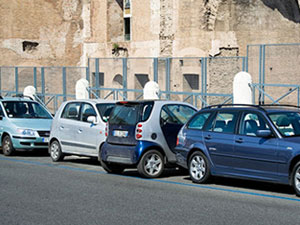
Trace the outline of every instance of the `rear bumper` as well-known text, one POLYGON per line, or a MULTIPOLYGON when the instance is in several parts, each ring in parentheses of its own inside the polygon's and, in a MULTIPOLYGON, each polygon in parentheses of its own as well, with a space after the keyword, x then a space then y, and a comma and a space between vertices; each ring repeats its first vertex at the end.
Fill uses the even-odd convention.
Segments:
POLYGON ((157 146, 157 144, 152 142, 146 141, 138 141, 136 145, 120 145, 112 144, 105 142, 101 149, 101 160, 108 162, 123 164, 130 165, 134 165, 138 163, 142 154, 145 150, 150 148, 153 146, 157 146))

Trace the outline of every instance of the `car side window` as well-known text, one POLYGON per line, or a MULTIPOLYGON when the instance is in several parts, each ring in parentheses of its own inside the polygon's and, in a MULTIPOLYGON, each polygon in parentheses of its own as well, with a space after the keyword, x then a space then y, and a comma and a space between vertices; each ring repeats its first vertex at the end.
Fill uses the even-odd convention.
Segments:
POLYGON ((2 106, 0 104, 0 117, 4 117, 4 114, 2 106))
POLYGON ((199 129, 199 130, 203 129, 203 127, 205 123, 211 114, 212 113, 200 113, 194 117, 189 123, 187 127, 191 129, 199 129))
POLYGON ((238 116, 238 112, 218 112, 215 117, 210 123, 207 127, 206 130, 209 131, 232 134, 234 133, 234 129, 237 121, 238 116))
POLYGON ((87 122, 88 122, 87 119, 90 116, 95 116, 95 117, 97 116, 96 112, 93 107, 93 106, 87 103, 83 103, 82 108, 81 106, 80 121, 87 122))
POLYGON ((270 129, 264 118, 260 115, 256 113, 252 113, 252 112, 250 113, 245 113, 242 118, 241 121, 240 125, 239 134, 243 135, 252 136, 257 136, 257 131, 260 130, 270 130, 270 129))
POLYGON ((80 103, 78 102, 74 102, 67 104, 64 109, 61 117, 66 119, 77 120, 79 119, 79 115, 80 103))
POLYGON ((161 120, 161 124, 168 123, 175 124, 179 124, 181 125, 187 122, 192 116, 196 111, 196 110, 191 107, 184 105, 179 105, 173 104, 175 105, 167 105, 163 106, 161 113, 160 120, 161 120))

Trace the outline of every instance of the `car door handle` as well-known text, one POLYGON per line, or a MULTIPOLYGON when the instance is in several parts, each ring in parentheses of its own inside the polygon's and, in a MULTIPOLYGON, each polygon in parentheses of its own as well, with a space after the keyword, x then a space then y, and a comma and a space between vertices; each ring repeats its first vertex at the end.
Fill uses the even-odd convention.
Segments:
POLYGON ((243 139, 241 138, 234 140, 238 143, 243 143, 243 139))
POLYGON ((59 129, 62 130, 64 129, 64 126, 60 126, 59 129))
POLYGON ((78 133, 82 133, 82 129, 78 129, 77 133, 78 131, 78 133))
POLYGON ((211 139, 211 135, 208 135, 204 137, 206 140, 210 140, 211 139))

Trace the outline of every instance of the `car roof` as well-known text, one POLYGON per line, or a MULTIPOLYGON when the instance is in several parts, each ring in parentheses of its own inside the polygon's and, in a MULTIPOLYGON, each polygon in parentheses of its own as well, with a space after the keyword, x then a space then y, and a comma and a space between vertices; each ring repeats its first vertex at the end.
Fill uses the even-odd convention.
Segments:
POLYGON ((34 100, 33 100, 28 97, 1 97, 0 99, 1 103, 3 101, 21 101, 34 102, 38 102, 34 100))
POLYGON ((249 110, 262 111, 267 113, 284 112, 300 112, 300 107, 293 105, 257 105, 237 104, 225 104, 223 105, 214 105, 203 108, 202 110, 221 110, 219 109, 226 110, 239 110, 237 111, 244 110, 249 110))
POLYGON ((84 102, 97 104, 100 103, 116 103, 116 101, 114 100, 98 99, 78 99, 74 100, 69 100, 65 102, 66 104, 72 102, 84 102))
POLYGON ((127 100, 121 101, 117 101, 116 104, 142 104, 146 103, 155 102, 157 104, 162 105, 167 103, 170 104, 181 104, 188 105, 194 107, 194 106, 189 103, 178 101, 166 100, 156 99, 152 99, 154 100, 148 99, 150 100, 142 100, 126 101, 127 100))

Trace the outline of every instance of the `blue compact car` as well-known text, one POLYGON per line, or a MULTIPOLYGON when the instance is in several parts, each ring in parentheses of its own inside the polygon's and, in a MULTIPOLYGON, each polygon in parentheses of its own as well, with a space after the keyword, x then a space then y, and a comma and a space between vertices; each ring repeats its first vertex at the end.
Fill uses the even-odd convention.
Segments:
POLYGON ((159 177, 163 171, 165 164, 175 164, 176 160, 173 150, 176 144, 176 140, 178 132, 186 121, 197 111, 195 107, 187 103, 173 101, 147 100, 142 101, 133 101, 117 102, 111 114, 107 125, 106 132, 107 137, 106 141, 101 148, 99 159, 103 168, 110 173, 121 173, 125 168, 136 167, 138 171, 143 177, 152 178, 159 177))
POLYGON ((211 176, 225 176, 239 178, 259 180, 292 185, 299 197, 300 193, 300 112, 298 107, 278 106, 232 105, 219 105, 202 109, 190 119, 180 131, 177 140, 177 147, 175 148, 176 158, 178 164, 188 169, 192 181, 196 183, 204 183, 208 181, 211 176))
POLYGON ((1 144, 2 150, 4 155, 9 156, 15 153, 16 150, 47 149, 50 133, 50 129, 52 121, 52 116, 44 106, 33 100, 27 98, 17 97, 4 98, 0 97, 0 132, 1 144))

